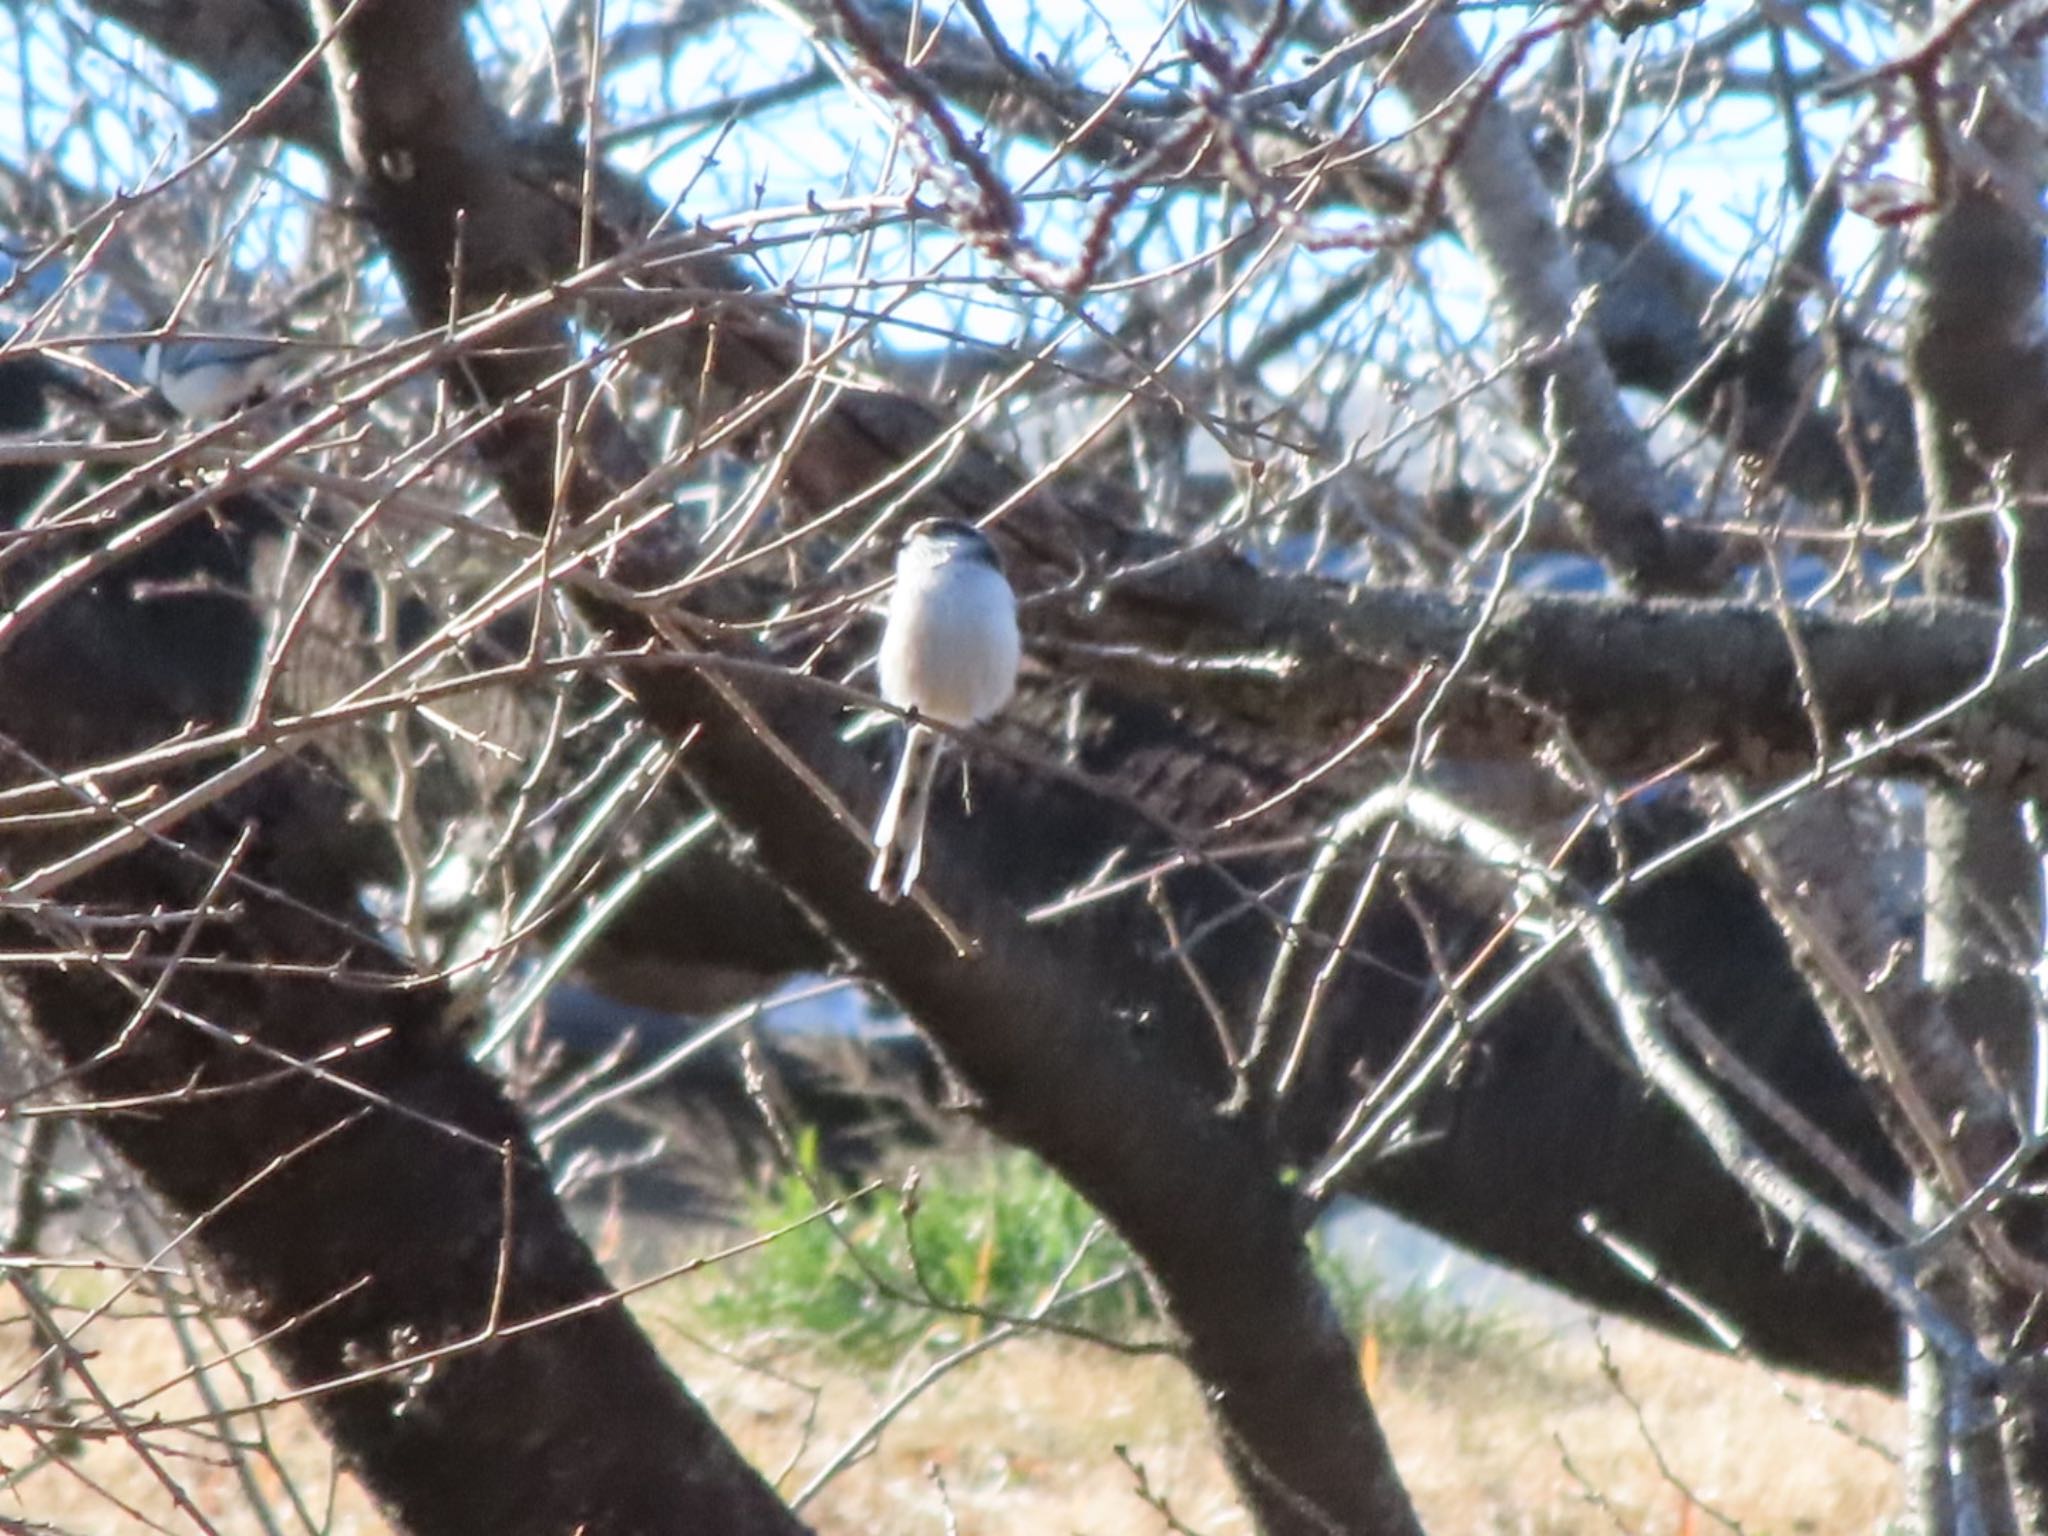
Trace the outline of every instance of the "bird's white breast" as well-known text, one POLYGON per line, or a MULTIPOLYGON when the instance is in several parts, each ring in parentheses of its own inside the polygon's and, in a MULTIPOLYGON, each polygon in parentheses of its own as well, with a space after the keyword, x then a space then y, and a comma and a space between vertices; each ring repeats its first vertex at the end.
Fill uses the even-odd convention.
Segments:
POLYGON ((226 416, 244 404, 284 366, 285 355, 280 347, 268 344, 212 347, 202 352, 200 343, 191 343, 175 357, 167 356, 163 344, 154 344, 144 356, 143 373, 180 417, 196 423, 209 423, 226 416))
POLYGON ((175 412, 186 420, 206 422, 225 416, 246 396, 250 387, 245 370, 231 363, 206 363, 181 371, 163 373, 158 383, 159 390, 175 412))
POLYGON ((1020 648, 1013 593, 999 572, 978 561, 962 559, 915 567, 900 574, 890 600, 890 610, 878 661, 880 692, 886 701, 944 724, 959 727, 976 723, 999 711, 1014 691, 1020 648))

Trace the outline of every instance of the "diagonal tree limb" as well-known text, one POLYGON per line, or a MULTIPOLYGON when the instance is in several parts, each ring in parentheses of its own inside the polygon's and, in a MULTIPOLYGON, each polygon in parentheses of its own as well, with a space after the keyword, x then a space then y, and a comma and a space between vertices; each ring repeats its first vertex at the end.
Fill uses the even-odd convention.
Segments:
POLYGON ((1589 544, 1630 584, 1653 590, 1708 590, 1719 584, 1716 540, 1688 522, 1689 500, 1682 485, 1653 459, 1646 437, 1624 410, 1613 373, 1578 309, 1584 285, 1519 122, 1504 103, 1485 98, 1466 104, 1467 90, 1487 86, 1481 64, 1454 15, 1426 17, 1392 50, 1388 70, 1420 119, 1439 121, 1429 134, 1435 155, 1449 156, 1448 185, 1451 219, 1490 275, 1500 300, 1505 342, 1521 355, 1526 415, 1558 444, 1565 493, 1584 513, 1589 544))
MULTIPOLYGON (((1216 1084, 1188 1071, 1176 1022, 1156 1021, 1169 1049, 1160 1054, 1118 1020, 1142 977, 1101 970, 1072 930, 1056 946, 1023 926, 1001 900, 958 874, 933 881, 937 901, 976 943, 962 955, 924 910, 881 907, 865 893, 865 851, 842 806, 868 800, 866 767, 835 748, 821 711, 693 669, 648 664, 627 677, 647 717, 677 735, 695 730, 687 768, 719 813, 753 840, 757 856, 928 1030, 1004 1134, 1037 1149, 1108 1215, 1154 1273, 1210 1398, 1227 1460, 1262 1529, 1277 1532, 1417 1530, 1337 1322, 1310 1267, 1294 1202, 1254 1121, 1215 1116, 1216 1084)), ((445 314, 459 260, 462 302, 474 307, 523 293, 574 262, 579 230, 573 211, 515 178, 510 146, 474 72, 457 5, 372 6, 343 28, 330 67, 342 93, 343 141, 371 217, 423 322, 445 314)), ((578 411, 598 440, 564 483, 556 471, 552 412, 527 408, 511 415, 483 442, 487 460, 514 515, 534 532, 601 510, 612 491, 591 465, 629 468, 598 411, 578 411)), ((485 403, 514 403, 572 354, 560 326, 542 316, 498 356, 473 359, 469 374, 485 403)), ((638 638, 645 622, 622 609, 591 604, 589 612, 618 639, 638 638)))
MULTIPOLYGON (((208 125, 223 131, 266 98, 316 41, 302 7, 287 0, 97 0, 91 8, 129 29, 167 55, 200 71, 216 85, 220 99, 208 125)), ((335 150, 333 118, 323 81, 317 72, 303 77, 249 128, 256 133, 281 137, 332 160, 335 150)))
MULTIPOLYGON (((48 958, 9 967, 33 1027, 78 1102, 128 1108, 79 1112, 181 1215, 233 1304, 397 1528, 437 1536, 549 1536, 572 1528, 621 1536, 712 1529, 756 1536, 796 1536, 802 1529, 668 1371, 570 1225, 514 1105, 463 1050, 445 987, 421 981, 358 935, 357 876, 332 841, 350 806, 329 777, 293 762, 185 823, 177 847, 153 845, 98 870, 37 913, 11 909, 0 926, 10 951, 48 958), (88 912, 137 914, 137 945, 114 956, 62 920, 72 902, 88 912), (581 1310, 543 1329, 516 1326, 566 1307, 581 1310), (429 1373, 406 1357, 446 1348, 429 1373), (168 927, 149 914, 198 913, 168 927)), ((106 604, 97 612, 60 610, 28 634, 0 684, 0 742, 54 761, 110 729, 104 707, 133 741, 176 733, 185 701, 156 689, 128 688, 80 630, 119 650, 145 650, 177 616, 106 604)), ((32 836, 10 828, 5 857, 38 857, 32 836)), ((216 717, 241 701, 207 700, 216 717)))

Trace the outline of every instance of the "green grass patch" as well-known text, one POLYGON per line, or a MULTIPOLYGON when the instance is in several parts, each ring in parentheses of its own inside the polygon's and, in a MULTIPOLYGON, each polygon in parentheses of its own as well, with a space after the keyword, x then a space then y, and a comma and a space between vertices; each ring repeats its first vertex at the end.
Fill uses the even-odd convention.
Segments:
MULTIPOLYGON (((1156 1320, 1155 1309, 1122 1244, 1098 1226, 1093 1211, 1064 1184, 1023 1153, 1005 1153, 947 1162, 923 1176, 908 1215, 902 1188, 882 1188, 828 1219, 813 1220, 718 1272, 727 1282, 700 1304, 706 1323, 726 1334, 794 1333, 861 1361, 889 1359, 916 1344, 949 1348, 1003 1317, 1023 1316, 1039 1306, 1056 1282, 1065 1296, 1125 1276, 1052 1313, 1061 1324, 1125 1338, 1156 1320)), ((751 1201, 745 1219, 760 1231, 790 1226, 816 1211, 818 1178, 810 1143, 801 1148, 809 1174, 781 1176, 751 1201)))
MULTIPOLYGON (((902 1189, 884 1187, 827 1219, 803 1221, 818 1210, 819 1177, 811 1142, 800 1148, 808 1175, 785 1174, 753 1197, 744 1217, 761 1231, 795 1227, 763 1248, 717 1269, 716 1289, 694 1304, 708 1328, 727 1337, 785 1336, 867 1364, 891 1360, 913 1347, 950 1348, 976 1335, 996 1319, 1032 1313, 1057 1283, 1065 1296, 1101 1283, 1101 1288, 1052 1312, 1059 1323, 1123 1339, 1160 1336, 1164 1324, 1123 1243, 1099 1225, 1091 1207, 1035 1159, 1013 1150, 947 1161, 925 1172, 908 1218, 902 1189)), ((1355 1339, 1370 1331, 1391 1355, 1445 1362, 1475 1359, 1513 1343, 1512 1324, 1421 1282, 1394 1285, 1350 1262, 1340 1262, 1318 1241, 1311 1246, 1333 1302, 1355 1339)))

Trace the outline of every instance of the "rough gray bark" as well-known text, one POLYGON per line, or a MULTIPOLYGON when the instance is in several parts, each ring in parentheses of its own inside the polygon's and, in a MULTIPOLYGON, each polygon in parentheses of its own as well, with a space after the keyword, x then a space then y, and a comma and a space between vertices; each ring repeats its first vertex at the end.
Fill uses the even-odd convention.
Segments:
POLYGON ((1717 584, 1716 542, 1686 519, 1689 508, 1680 483, 1653 460, 1646 437, 1627 414, 1596 333, 1576 311, 1585 285, 1561 229, 1522 126, 1504 103, 1486 99, 1468 118, 1448 110, 1467 88, 1480 86, 1480 63, 1455 17, 1438 15, 1424 20, 1394 48, 1388 67, 1418 118, 1438 123, 1429 136, 1437 156, 1455 156, 1448 166, 1451 217, 1494 281, 1514 368, 1525 395, 1525 416, 1557 446, 1564 493, 1584 512, 1589 542, 1626 580, 1652 590, 1708 590, 1717 584))
MULTIPOLYGON (((1912 258, 1918 302, 1909 333, 1908 361, 1919 421, 1920 456, 1931 508, 1952 515, 1937 544, 1929 577, 1937 589, 2003 605, 2031 619, 2048 611, 2048 559, 2031 499, 2048 485, 2048 465, 2038 424, 2048 396, 2048 350, 2044 350, 2042 290, 2048 267, 2038 229, 1988 179, 1951 170, 1961 181, 1917 233, 1912 258)), ((1922 1170, 1939 1199, 1953 1204, 1990 1176, 2019 1130, 1991 1083, 2025 1083, 2040 1043, 2024 969, 2036 955, 2043 919, 2040 863, 2024 838, 2019 805, 2000 788, 1935 792, 1928 802, 1924 973, 1937 1004, 1916 1042, 1934 1069, 1915 1075, 1952 1132, 1963 1189, 1950 1169, 1922 1170), (1957 1081, 1978 1087, 1973 1095, 1939 1091, 1957 1081)), ((1970 1404, 1973 1430, 1949 1429, 1952 1462, 1946 1491, 1939 1466, 1927 1466, 1925 1510, 1949 1506, 1955 1530, 2048 1529, 2048 1396, 2025 1379, 2002 1406, 2005 1467, 1984 1472, 1975 1442, 1993 1433, 1989 1405, 1970 1404)), ((1996 1351, 2023 1351, 2038 1293, 1998 1262, 1951 1246, 1931 1258, 1952 1290, 1974 1297, 1985 1337, 1996 1351)), ((1996 105, 1982 115, 1972 133, 2039 199, 2032 133, 1996 105)), ((1946 72, 1999 69, 2009 87, 2039 95, 2038 68, 2005 60, 1987 64, 1966 51, 1938 65, 1946 72)), ((1993 1217, 2029 1258, 2043 1254, 2036 1222, 2002 1209, 1993 1217)))

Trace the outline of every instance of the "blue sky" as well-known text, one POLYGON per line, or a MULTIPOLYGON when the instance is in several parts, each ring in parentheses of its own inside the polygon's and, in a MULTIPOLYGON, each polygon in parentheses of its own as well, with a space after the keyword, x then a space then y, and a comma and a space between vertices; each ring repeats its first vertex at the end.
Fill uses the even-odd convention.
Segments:
MULTIPOLYGON (((189 116, 211 104, 205 83, 180 70, 169 94, 155 89, 161 66, 109 24, 92 23, 101 51, 53 47, 48 40, 85 16, 70 5, 0 12, 0 56, 17 62, 0 73, 0 154, 16 163, 40 149, 77 181, 134 192, 176 166, 190 142, 189 116)), ((618 143, 613 159, 645 174, 660 196, 682 198, 694 213, 738 215, 753 207, 800 210, 811 195, 827 203, 908 187, 906 156, 892 153, 889 122, 844 90, 832 87, 728 129, 716 121, 674 124, 618 143)), ((1616 140, 1635 189, 1710 259, 1753 279, 1752 228, 1784 219, 1783 131, 1771 104, 1751 96, 1669 111, 1637 109, 1616 140)), ((766 9, 739 12, 672 55, 667 71, 648 63, 608 73, 603 117, 613 132, 792 79, 814 66, 818 54, 791 20, 766 9)), ((1170 20, 1179 10, 1152 0, 998 1, 990 7, 1021 52, 1047 55, 1078 80, 1105 89, 1124 77, 1132 58, 1154 48, 1163 82, 1188 78, 1170 20)), ((888 344, 910 352, 939 346, 948 330, 1008 343, 1053 322, 1050 301, 998 301, 977 278, 991 270, 983 257, 961 252, 945 260, 943 280, 900 309, 888 344)), ((771 245, 761 259, 777 278, 844 279, 856 253, 882 276, 933 275, 935 263, 958 242, 930 223, 914 231, 884 227, 865 240, 771 245)), ((506 0, 478 7, 472 27, 481 53, 532 100, 554 105, 547 43, 564 7, 506 0)), ((327 193, 320 174, 300 156, 271 154, 261 175, 243 179, 240 252, 245 261, 304 237, 303 203, 327 193)), ((1119 239, 1135 240, 1135 265, 1161 271, 1217 238, 1217 202, 1208 196, 1139 204, 1120 221, 1119 239)), ((1488 312, 1486 285, 1448 242, 1436 241, 1416 255, 1437 288, 1438 317, 1483 343, 1488 312)), ((1040 177, 1027 210, 1036 244, 1057 261, 1070 256, 1087 211, 1069 197, 1086 170, 1063 165, 1040 177)), ((1709 37, 1746 8, 1718 0, 1621 44, 1599 29, 1581 34, 1598 61, 1672 53, 1686 38, 1709 37)), ((1294 253, 1269 278, 1275 298, 1307 293, 1360 258, 1356 252, 1294 253)), ((1520 5, 1465 13, 1476 44, 1490 49, 1542 14, 1520 5)), ((665 7, 611 0, 603 12, 608 35, 621 38, 665 7)), ((1268 308, 1255 301, 1225 317, 1221 350, 1234 353, 1268 308)), ((1022 141, 1001 162, 1013 182, 1045 170, 1044 146, 1022 141)), ((1865 259, 1875 231, 1851 218, 1837 244, 1844 263, 1865 259)), ((1847 133, 1853 105, 1839 106, 1808 124, 1832 145, 1847 133)), ((1376 102, 1372 124, 1382 134, 1402 126, 1397 102, 1376 102)), ((1768 46, 1758 39, 1736 57, 1746 68, 1767 68, 1768 46)), ((1794 69, 1810 68, 1820 56, 1799 38, 1789 43, 1794 69)), ((1886 49, 1885 40, 1853 35, 1844 41, 1866 59, 1886 49)), ((1112 324, 1120 306, 1098 296, 1089 306, 1112 324)), ((1524 69, 1532 79, 1549 64, 1545 48, 1524 69)), ((1300 68, 1299 49, 1275 68, 1281 77, 1300 68)), ((812 221, 789 221, 776 230, 796 234, 812 221)))

